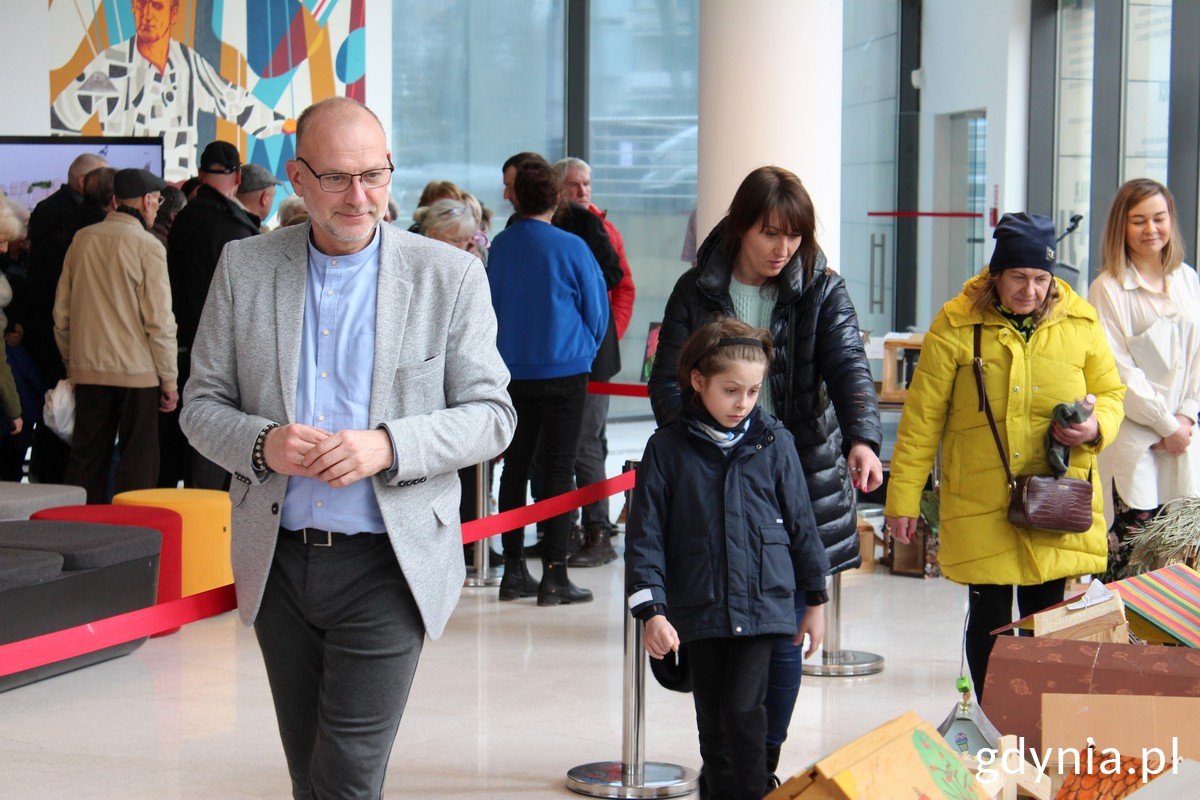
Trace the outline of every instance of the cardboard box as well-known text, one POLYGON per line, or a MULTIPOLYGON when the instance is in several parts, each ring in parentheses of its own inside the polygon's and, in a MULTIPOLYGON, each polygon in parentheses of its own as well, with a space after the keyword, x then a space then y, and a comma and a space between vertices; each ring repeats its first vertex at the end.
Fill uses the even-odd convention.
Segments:
POLYGON ((1000 732, 1024 737, 1028 748, 1042 748, 1042 695, 1049 694, 1137 695, 1174 697, 1200 697, 1200 655, 1193 650, 1152 645, 1128 645, 1070 641, 1042 638, 999 636, 992 652, 985 684, 983 708, 988 717, 1000 732))
POLYGON ((911 711, 875 729, 790 779, 768 796, 767 800, 897 800, 897 787, 904 787, 904 797, 957 798, 964 800, 991 800, 971 772, 951 749, 934 728, 911 711))
MULTIPOLYGON (((1149 756, 1148 769, 1159 769, 1165 761, 1168 767, 1177 758, 1200 759, 1200 698, 1112 695, 1045 694, 1042 698, 1043 747, 1048 750, 1056 765, 1060 749, 1082 751, 1090 740, 1095 743, 1098 761, 1102 750, 1109 747, 1124 756, 1143 758, 1149 756)), ((1073 772, 1075 763, 1061 764, 1073 772)))

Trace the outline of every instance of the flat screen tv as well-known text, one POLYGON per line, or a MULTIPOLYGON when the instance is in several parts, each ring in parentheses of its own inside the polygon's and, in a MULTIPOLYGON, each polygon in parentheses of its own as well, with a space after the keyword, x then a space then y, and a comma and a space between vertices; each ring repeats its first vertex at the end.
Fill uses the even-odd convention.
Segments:
POLYGON ((74 159, 85 152, 102 155, 113 168, 143 168, 161 177, 164 170, 162 137, 21 136, 0 136, 0 186, 9 197, 32 210, 38 202, 54 192, 66 181, 68 168, 74 159))

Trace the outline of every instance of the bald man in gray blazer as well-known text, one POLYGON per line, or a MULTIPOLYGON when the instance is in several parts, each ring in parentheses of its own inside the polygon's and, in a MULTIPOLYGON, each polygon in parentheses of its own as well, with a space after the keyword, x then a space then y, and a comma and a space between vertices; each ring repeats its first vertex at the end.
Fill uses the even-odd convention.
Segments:
POLYGON ((457 469, 499 455, 512 437, 516 417, 507 393, 509 375, 495 347, 496 323, 481 262, 464 251, 381 223, 392 167, 382 128, 370 110, 344 97, 316 104, 301 115, 289 177, 309 210, 311 223, 228 244, 216 269, 197 335, 180 423, 195 449, 233 474, 233 563, 240 614, 255 629, 262 649, 296 798, 377 798, 425 634, 440 637, 457 602, 463 577, 457 469))

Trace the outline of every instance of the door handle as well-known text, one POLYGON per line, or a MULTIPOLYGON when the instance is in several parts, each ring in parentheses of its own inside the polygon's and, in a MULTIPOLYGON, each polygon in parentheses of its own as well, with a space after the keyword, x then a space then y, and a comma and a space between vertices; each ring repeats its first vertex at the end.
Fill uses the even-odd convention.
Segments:
POLYGON ((870 236, 870 256, 869 263, 870 267, 869 284, 869 313, 875 313, 877 309, 881 313, 885 310, 886 298, 885 280, 886 276, 886 264, 885 255, 886 233, 875 234, 873 232, 870 236), (878 297, 876 293, 876 275, 878 271, 878 297), (879 254, 877 271, 876 256, 877 250, 879 254))

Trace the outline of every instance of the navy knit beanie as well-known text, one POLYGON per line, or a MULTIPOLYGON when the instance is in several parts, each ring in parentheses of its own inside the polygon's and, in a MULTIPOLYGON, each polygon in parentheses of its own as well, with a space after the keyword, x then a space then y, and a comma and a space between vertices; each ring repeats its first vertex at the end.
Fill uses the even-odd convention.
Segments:
POLYGON ((1055 242, 1055 229, 1052 220, 1046 216, 1022 212, 1003 214, 992 235, 996 242, 988 269, 993 275, 1010 268, 1024 268, 1039 269, 1052 272, 1056 261, 1055 242))

